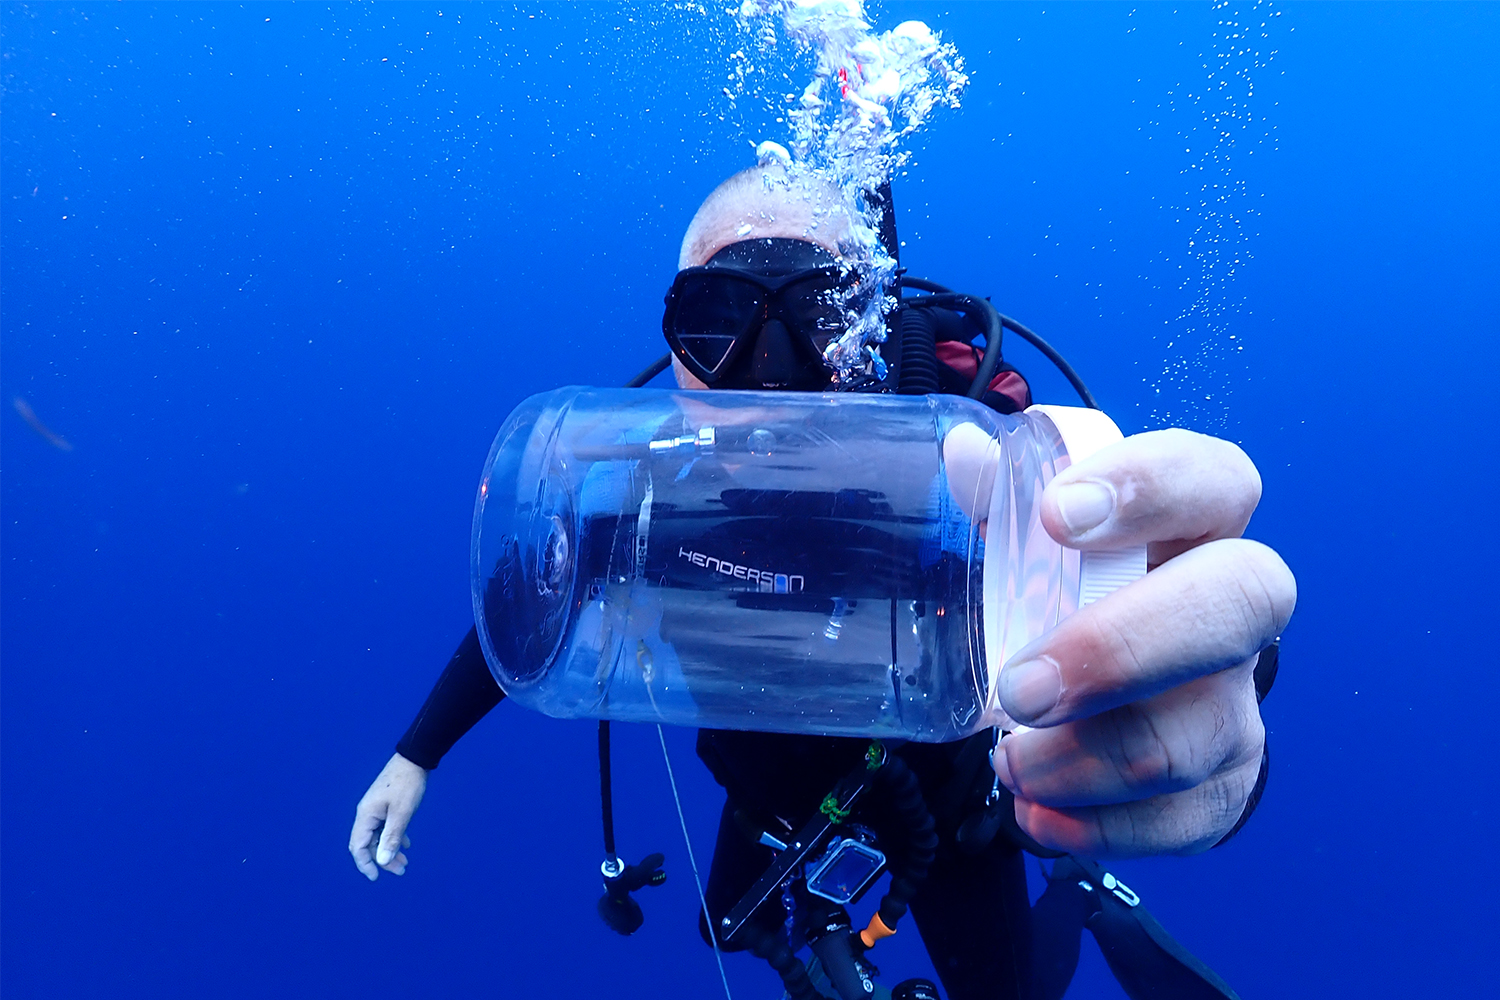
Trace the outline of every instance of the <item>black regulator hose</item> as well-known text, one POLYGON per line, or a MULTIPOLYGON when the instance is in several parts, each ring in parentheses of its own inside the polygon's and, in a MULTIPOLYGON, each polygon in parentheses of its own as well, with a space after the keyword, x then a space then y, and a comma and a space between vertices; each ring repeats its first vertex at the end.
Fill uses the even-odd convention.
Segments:
MULTIPOLYGON (((956 293, 942 292, 910 300, 906 303, 914 310, 928 305, 980 314, 984 318, 986 343, 977 372, 966 395, 970 398, 979 399, 988 388, 1002 355, 1001 347, 1004 327, 1000 316, 991 303, 980 297, 956 293)), ((903 365, 907 356, 903 347, 903 365)))
POLYGON ((814 922, 807 935, 809 947, 818 958, 824 971, 840 1000, 865 1000, 869 993, 866 984, 868 980, 861 972, 856 962, 854 935, 850 934, 851 922, 848 912, 842 907, 834 907, 826 911, 814 915, 814 922))
POLYGON ((743 940, 752 954, 768 962, 781 978, 788 996, 793 1000, 826 1000, 811 982, 804 964, 792 952, 783 932, 769 930, 753 923, 747 923, 739 933, 738 938, 743 940))
POLYGON ((673 355, 669 352, 658 359, 626 383, 624 387, 629 388, 635 388, 642 387, 663 371, 670 367, 673 355))
POLYGON ((915 395, 935 394, 940 391, 937 367, 935 338, 936 326, 934 318, 925 310, 903 309, 900 315, 900 373, 897 393, 915 395))
POLYGON ((882 937, 895 933, 897 925, 925 881, 936 854, 938 843, 934 819, 923 798, 918 780, 907 764, 898 755, 890 754, 875 777, 887 793, 907 832, 905 856, 899 870, 893 867, 891 883, 879 906, 877 913, 860 937, 865 947, 870 947, 882 937))
POLYGON ((1093 409, 1101 408, 1079 375, 1065 359, 1046 341, 1033 331, 1013 319, 1001 315, 1000 319, 1004 327, 1017 333, 1029 342, 1057 368, 1079 395, 1086 407, 1093 409))
MULTIPOLYGON (((985 315, 987 328, 984 360, 968 394, 972 398, 979 398, 988 387, 994 368, 990 360, 992 353, 996 364, 999 360, 999 351, 989 351, 988 346, 1000 344, 1000 330, 1008 329, 1025 339, 1051 362, 1068 381, 1088 408, 1099 409, 1099 405, 1079 375, 1059 352, 1038 334, 1010 317, 998 313, 987 299, 953 293, 951 289, 932 281, 904 274, 900 279, 903 287, 929 293, 929 296, 907 300, 905 305, 913 309, 928 305, 962 309, 975 308, 985 315)), ((903 348, 903 365, 906 359, 903 348)))

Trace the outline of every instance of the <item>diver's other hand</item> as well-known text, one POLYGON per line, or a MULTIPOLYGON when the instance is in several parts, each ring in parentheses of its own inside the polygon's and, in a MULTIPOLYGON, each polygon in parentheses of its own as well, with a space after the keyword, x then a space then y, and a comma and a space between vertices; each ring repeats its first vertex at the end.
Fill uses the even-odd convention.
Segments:
POLYGON ((377 880, 379 867, 397 875, 403 874, 408 861, 401 849, 411 845, 405 831, 425 792, 427 771, 397 753, 392 756, 358 804, 349 843, 349 849, 359 870, 371 881, 377 880))
POLYGON ((1210 847, 1235 825, 1256 782, 1265 741, 1252 675, 1257 654, 1283 630, 1296 602, 1296 581, 1278 554, 1261 544, 1239 538, 1260 498, 1261 480, 1249 458, 1234 444, 1182 429, 1139 434, 1104 449, 1055 477, 1043 494, 1042 521, 1052 537, 1071 548, 1109 549, 1146 544, 1151 573, 1072 615, 1003 666, 998 682, 1001 705, 1013 718, 1037 728, 1007 736, 995 753, 996 774, 1016 796, 1016 819, 1032 837, 1047 846, 1095 858, 1193 852, 1210 847))

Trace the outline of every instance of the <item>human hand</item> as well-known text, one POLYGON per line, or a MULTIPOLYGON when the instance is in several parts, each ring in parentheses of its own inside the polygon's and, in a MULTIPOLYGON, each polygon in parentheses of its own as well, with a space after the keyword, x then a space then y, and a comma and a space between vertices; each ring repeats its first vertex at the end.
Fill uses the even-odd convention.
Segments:
POLYGON ((402 875, 409 860, 400 849, 411 846, 405 830, 425 791, 427 771, 398 754, 392 756, 358 804, 349 843, 349 849, 359 870, 371 881, 378 879, 378 869, 383 868, 395 875, 402 875))
POLYGON ((1042 524, 1057 542, 1076 549, 1114 549, 1146 544, 1151 573, 1070 616, 1003 666, 997 683, 1001 705, 1011 717, 1034 728, 1004 737, 994 754, 995 773, 1015 796, 1016 822, 1044 846, 1096 858, 1198 852, 1218 842, 1238 821, 1258 776, 1265 740, 1252 677, 1257 654, 1279 635, 1296 605, 1296 583, 1290 571, 1273 549, 1240 537, 1261 495, 1260 475, 1243 451, 1229 442, 1177 429, 1139 434, 1101 450, 1055 477, 1042 496, 1042 524))

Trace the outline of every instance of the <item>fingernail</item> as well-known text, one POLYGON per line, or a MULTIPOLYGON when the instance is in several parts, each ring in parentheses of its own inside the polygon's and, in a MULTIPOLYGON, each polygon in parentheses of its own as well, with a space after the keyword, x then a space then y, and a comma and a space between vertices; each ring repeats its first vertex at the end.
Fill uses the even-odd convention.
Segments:
POLYGON ((384 847, 378 849, 376 857, 377 864, 384 866, 388 864, 395 856, 395 852, 391 849, 384 847))
POLYGON ((1116 499, 1113 489, 1106 484, 1090 481, 1085 481, 1064 486, 1058 493, 1056 500, 1059 512, 1068 530, 1074 535, 1082 535, 1103 523, 1115 509, 1116 499))
POLYGON ((992 763, 996 774, 1001 784, 1014 794, 1015 790, 1008 762, 1008 753, 1002 742, 994 748, 991 755, 992 763))
POLYGON ((998 692, 1002 707, 1017 722, 1030 723, 1044 715, 1057 705, 1062 693, 1062 681, 1057 664, 1047 657, 1034 659, 1002 668, 998 681, 998 692))

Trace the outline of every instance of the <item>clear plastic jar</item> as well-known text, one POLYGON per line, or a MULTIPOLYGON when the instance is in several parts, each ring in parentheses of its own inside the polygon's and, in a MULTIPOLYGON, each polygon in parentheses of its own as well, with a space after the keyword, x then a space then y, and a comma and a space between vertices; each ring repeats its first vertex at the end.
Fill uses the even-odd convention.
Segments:
POLYGON ((567 388, 530 397, 510 415, 491 449, 476 506, 472 552, 473 598, 481 643, 496 680, 513 700, 547 714, 734 729, 947 741, 1008 721, 995 698, 994 677, 1006 659, 1090 599, 1145 572, 1144 550, 1080 555, 1053 542, 1039 521, 1042 488, 1071 461, 1064 437, 1095 447, 1120 434, 1099 411, 1041 407, 1007 417, 965 397, 567 388))

